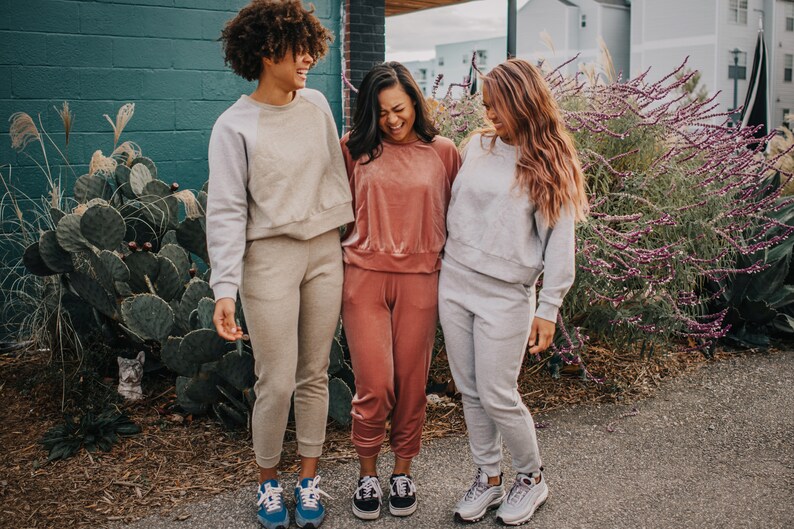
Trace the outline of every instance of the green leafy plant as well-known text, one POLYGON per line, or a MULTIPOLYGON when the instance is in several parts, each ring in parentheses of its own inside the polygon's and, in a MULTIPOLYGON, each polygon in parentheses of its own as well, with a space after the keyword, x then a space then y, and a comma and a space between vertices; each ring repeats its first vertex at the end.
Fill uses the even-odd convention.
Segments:
POLYGON ((97 415, 91 412, 87 412, 79 418, 67 415, 63 423, 53 427, 45 433, 40 442, 48 452, 48 461, 68 458, 74 455, 82 448, 89 452, 100 450, 106 452, 111 450, 112 446, 122 438, 140 433, 140 427, 132 422, 126 414, 113 410, 107 410, 97 415))

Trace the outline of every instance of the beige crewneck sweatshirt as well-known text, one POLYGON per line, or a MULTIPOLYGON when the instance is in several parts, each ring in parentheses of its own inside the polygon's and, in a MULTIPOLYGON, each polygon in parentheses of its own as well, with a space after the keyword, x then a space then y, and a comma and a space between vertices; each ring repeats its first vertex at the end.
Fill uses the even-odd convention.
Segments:
POLYGON ((330 107, 321 92, 303 88, 288 105, 275 106, 257 102, 245 94, 220 116, 213 127, 209 147, 209 186, 206 223, 208 250, 212 268, 210 284, 217 299, 228 297, 235 298, 240 284, 243 258, 246 241, 284 235, 300 240, 307 240, 352 221, 351 197, 338 135, 330 107))

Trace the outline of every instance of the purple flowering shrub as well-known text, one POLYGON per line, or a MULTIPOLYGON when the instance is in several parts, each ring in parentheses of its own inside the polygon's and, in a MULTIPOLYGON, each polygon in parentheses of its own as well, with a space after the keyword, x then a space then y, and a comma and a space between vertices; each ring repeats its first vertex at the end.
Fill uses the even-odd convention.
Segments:
MULTIPOLYGON (((684 65, 654 84, 643 75, 626 82, 595 82, 581 74, 571 78, 556 70, 547 74, 548 82, 561 107, 565 123, 575 139, 590 195, 590 217, 577 228, 577 278, 562 307, 554 361, 581 364, 578 352, 589 339, 582 332, 617 346, 640 340, 643 345, 655 343, 669 347, 677 343, 693 349, 705 349, 729 331, 728 308, 717 301, 732 278, 765 270, 763 253, 786 239, 793 228, 773 215, 790 204, 780 197, 780 187, 769 183, 777 158, 764 158, 750 129, 737 129, 727 126, 727 114, 719 113, 714 98, 700 101, 685 97, 680 88, 695 72, 681 73, 684 65)), ((467 95, 455 102, 449 93, 434 105, 442 133, 459 141, 483 123, 480 97, 467 95)))

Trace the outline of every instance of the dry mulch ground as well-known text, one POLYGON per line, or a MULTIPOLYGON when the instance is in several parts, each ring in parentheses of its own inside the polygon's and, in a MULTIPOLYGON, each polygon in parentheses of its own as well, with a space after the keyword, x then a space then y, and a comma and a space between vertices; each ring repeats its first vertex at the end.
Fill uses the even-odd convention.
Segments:
MULTIPOLYGON (((38 442, 44 432, 61 420, 59 388, 39 382, 50 356, 45 352, 28 352, 0 357, 0 447, 0 504, 0 527, 74 527, 101 526, 114 521, 131 521, 155 512, 167 513, 179 505, 255 482, 258 475, 248 434, 226 432, 208 418, 184 418, 173 411, 175 394, 166 377, 143 389, 149 398, 122 408, 143 430, 140 435, 122 440, 110 452, 80 453, 68 460, 46 463, 47 454, 38 442)), ((620 353, 591 346, 587 355, 589 371, 605 381, 601 383, 582 380, 576 367, 555 381, 541 363, 528 360, 520 380, 522 395, 533 413, 543 412, 578 404, 633 399, 651 394, 662 380, 706 365, 708 361, 699 353, 677 352, 641 359, 637 351, 620 353)), ((458 400, 454 406, 446 399, 441 404, 429 406, 423 439, 462 434, 466 429, 458 400)), ((330 423, 324 455, 325 464, 354 458, 347 428, 330 423)), ((442 353, 434 364, 430 378, 445 381, 448 377, 442 353)), ((295 454, 294 432, 289 432, 285 453, 295 454)), ((295 470, 294 458, 283 461, 284 470, 295 470)), ((718 351, 717 359, 731 354, 718 351)))

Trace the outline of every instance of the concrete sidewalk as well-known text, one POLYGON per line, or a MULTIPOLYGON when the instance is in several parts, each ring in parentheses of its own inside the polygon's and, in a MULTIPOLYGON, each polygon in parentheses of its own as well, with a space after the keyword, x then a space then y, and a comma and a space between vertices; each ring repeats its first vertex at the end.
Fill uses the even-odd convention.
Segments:
MULTIPOLYGON (((609 528, 773 528, 794 527, 794 352, 766 354, 760 353, 727 360, 665 384, 654 398, 633 404, 580 407, 534 418, 551 424, 538 432, 550 493, 548 502, 540 509, 527 527, 570 528, 588 527, 609 528), (637 414, 624 417, 636 407, 637 414)), ((465 437, 434 441, 425 446, 413 469, 421 504, 413 516, 399 520, 386 513, 376 522, 362 522, 354 518, 348 506, 357 475, 356 463, 325 467, 321 487, 336 499, 327 502, 329 513, 323 529, 368 528, 436 529, 462 526, 453 522, 450 509, 469 485, 474 473, 465 437)), ((258 528, 254 509, 255 485, 185 508, 182 512, 190 517, 180 522, 172 518, 149 517, 127 527, 139 528, 258 528)), ((492 514, 473 527, 486 528, 499 527, 492 514)), ((387 485, 390 458, 385 458, 381 467, 382 485, 387 485)), ((513 473, 506 468, 507 486, 512 482, 513 473)), ((285 484, 291 488, 295 478, 287 477, 285 484)))

